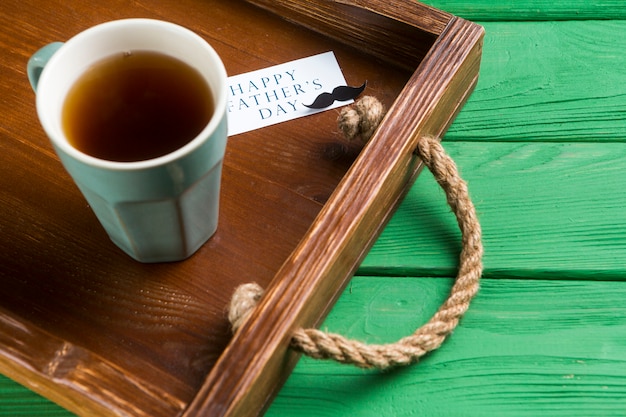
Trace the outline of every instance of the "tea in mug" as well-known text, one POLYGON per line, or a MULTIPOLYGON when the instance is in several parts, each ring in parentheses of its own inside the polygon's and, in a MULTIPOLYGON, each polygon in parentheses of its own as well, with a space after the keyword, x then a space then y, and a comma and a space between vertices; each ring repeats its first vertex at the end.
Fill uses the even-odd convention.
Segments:
POLYGON ((68 92, 62 111, 62 122, 65 133, 71 145, 80 151, 96 158, 121 162, 141 161, 156 158, 172 152, 193 140, 208 124, 214 112, 214 105, 211 91, 206 81, 196 69, 177 59, 161 53, 148 51, 131 51, 109 57, 95 64, 82 74, 68 92))

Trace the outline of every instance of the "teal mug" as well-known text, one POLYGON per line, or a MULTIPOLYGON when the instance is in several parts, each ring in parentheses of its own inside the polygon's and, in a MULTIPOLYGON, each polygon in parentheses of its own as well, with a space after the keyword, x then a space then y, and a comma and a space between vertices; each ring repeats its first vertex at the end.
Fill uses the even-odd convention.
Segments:
POLYGON ((227 77, 223 63, 213 48, 198 35, 187 29, 171 23, 148 19, 126 19, 101 24, 88 29, 64 43, 49 44, 34 54, 28 62, 28 77, 36 93, 36 106, 39 119, 63 165, 87 200, 98 219, 114 243, 133 258, 141 262, 166 262, 183 260, 195 253, 217 230, 222 165, 227 139, 227 77), (206 82, 213 105, 213 113, 199 133, 181 146, 164 154, 141 160, 117 161, 95 156, 77 148, 69 139, 63 123, 63 108, 68 93, 80 77, 96 64, 109 57, 131 51, 151 51, 175 58, 196 70, 206 82))

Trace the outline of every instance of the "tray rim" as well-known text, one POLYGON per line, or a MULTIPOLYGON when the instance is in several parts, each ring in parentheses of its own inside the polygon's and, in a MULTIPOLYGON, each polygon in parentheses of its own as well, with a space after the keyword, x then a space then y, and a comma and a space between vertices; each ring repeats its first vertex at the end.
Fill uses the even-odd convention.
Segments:
MULTIPOLYGON (((416 159, 413 152, 420 136, 429 135, 441 138, 477 84, 484 32, 481 26, 452 15, 438 11, 447 19, 430 50, 420 63, 381 123, 377 131, 326 203, 309 230, 275 276, 255 310, 234 336, 185 411, 183 417, 205 416, 242 417, 262 414, 294 366, 299 355, 289 350, 289 334, 297 328, 316 326, 326 315, 423 167, 422 163, 416 159), (363 193, 366 187, 383 191, 382 184, 393 182, 393 194, 380 209, 372 206, 380 200, 375 193, 370 193, 371 200, 366 200, 357 217, 341 224, 332 219, 347 215, 355 194, 363 193), (463 78, 451 76, 435 82, 439 86, 434 96, 411 97, 420 85, 439 70, 449 66, 447 74, 462 72, 463 78), (368 176, 366 171, 381 155, 394 153, 386 170, 368 176), (319 315, 306 305, 320 292, 331 292, 319 315), (368 231, 361 246, 349 248, 350 241, 364 229, 368 231), (399 126, 397 120, 408 113, 416 118, 407 126, 399 126), (315 246, 325 247, 326 258, 314 258, 315 246), (451 108, 451 112, 437 115, 435 109, 442 105, 451 108), (271 386, 262 377, 268 375, 280 383, 271 386), (399 136, 401 145, 388 143, 399 136), (337 236, 336 229, 342 229, 347 235, 337 236), (332 274, 334 288, 326 282, 332 274), (373 225, 369 215, 379 220, 373 225), (399 173, 402 180, 391 178, 399 173), (393 151, 385 149, 389 144, 393 151), (456 88, 460 95, 453 94, 456 88)), ((415 9, 432 12, 437 10, 412 0, 392 0, 384 3, 376 0, 335 0, 333 4, 353 6, 424 29, 424 21, 398 20, 403 6, 409 9, 413 18, 415 9)), ((277 2, 297 8, 303 4, 320 5, 324 1, 288 0, 277 2)), ((273 11, 267 0, 247 0, 273 11)), ((299 23, 292 15, 287 19, 299 23)))

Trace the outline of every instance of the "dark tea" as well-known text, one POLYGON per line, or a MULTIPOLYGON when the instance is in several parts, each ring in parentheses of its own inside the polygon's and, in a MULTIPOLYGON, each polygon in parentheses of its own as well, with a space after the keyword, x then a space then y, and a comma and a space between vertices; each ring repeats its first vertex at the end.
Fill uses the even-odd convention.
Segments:
POLYGON ((97 158, 122 162, 141 161, 165 155, 185 145, 197 136, 209 122, 214 111, 212 94, 206 81, 198 71, 180 60, 160 53, 147 51, 131 51, 107 58, 97 63, 80 76, 68 93, 63 107, 62 122, 65 133, 71 145, 84 153, 97 158))

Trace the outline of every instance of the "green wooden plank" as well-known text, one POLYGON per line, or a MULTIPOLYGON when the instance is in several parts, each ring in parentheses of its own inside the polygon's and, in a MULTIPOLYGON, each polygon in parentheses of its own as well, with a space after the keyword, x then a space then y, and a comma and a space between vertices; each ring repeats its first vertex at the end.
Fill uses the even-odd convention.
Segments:
MULTIPOLYGON (((485 250, 485 277, 502 277, 605 279, 626 280, 626 143, 516 143, 444 142, 444 146, 459 166, 462 176, 466 179, 482 225, 485 250)), ((456 267, 460 241, 460 233, 445 201, 445 195, 426 170, 419 178, 364 261, 358 273, 362 275, 391 275, 408 276, 433 275, 452 276, 456 267)))
POLYGON ((626 21, 587 22, 575 21, 571 22, 501 22, 485 23, 486 34, 481 68, 477 87, 446 136, 447 140, 548 141, 623 141, 626 136, 626 21))
POLYGON ((592 19, 626 19, 626 3, 622 0, 603 0, 599 1, 587 0, 563 0, 559 1, 549 0, 423 0, 422 2, 470 20, 496 21, 569 20, 592 19))
MULTIPOLYGON (((289 416, 312 417, 357 416, 361 417, 470 416, 624 416, 626 405, 626 284, 610 282, 504 280, 485 280, 481 290, 460 326, 442 347, 416 365, 390 372, 363 371, 349 366, 303 358, 265 417, 289 416)), ((430 317, 450 288, 450 279, 356 277, 336 305, 322 327, 369 343, 390 342, 413 331, 430 317)))
POLYGON ((0 375, 0 417, 70 417, 75 415, 64 409, 13 381, 4 376, 0 375))

